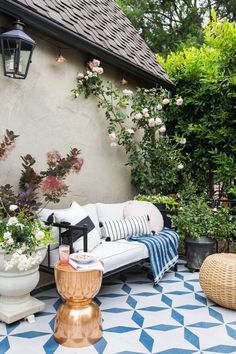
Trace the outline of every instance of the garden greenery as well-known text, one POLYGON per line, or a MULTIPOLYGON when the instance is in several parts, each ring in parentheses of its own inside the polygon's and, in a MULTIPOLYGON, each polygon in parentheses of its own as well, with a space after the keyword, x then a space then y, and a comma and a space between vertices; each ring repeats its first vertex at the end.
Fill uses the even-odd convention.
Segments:
POLYGON ((206 26, 204 44, 199 48, 191 47, 175 53, 170 53, 165 61, 162 57, 157 57, 176 85, 176 93, 184 97, 184 108, 180 111, 173 105, 167 113, 168 117, 166 124, 168 131, 186 137, 187 141, 184 150, 190 157, 189 162, 185 169, 191 179, 198 187, 199 191, 207 191, 211 198, 214 194, 215 186, 218 184, 219 196, 226 195, 235 184, 236 180, 236 118, 235 114, 236 82, 236 25, 225 20, 219 21, 214 13, 212 13, 213 20, 206 26))
POLYGON ((164 194, 168 194, 176 191, 183 180, 187 156, 182 153, 183 148, 186 142, 185 138, 179 137, 174 134, 170 135, 166 131, 166 112, 174 105, 179 112, 183 103, 183 99, 179 96, 172 99, 168 98, 168 94, 165 90, 137 88, 135 93, 128 89, 122 89, 117 87, 110 82, 104 83, 100 76, 104 72, 99 60, 94 59, 90 62, 84 72, 77 73, 78 87, 72 90, 76 98, 83 94, 86 98, 93 94, 98 100, 98 106, 104 109, 108 124, 108 131, 111 147, 116 149, 118 145, 123 146, 127 154, 127 165, 131 167, 131 178, 132 182, 137 188, 139 192, 147 195, 160 193, 164 194))

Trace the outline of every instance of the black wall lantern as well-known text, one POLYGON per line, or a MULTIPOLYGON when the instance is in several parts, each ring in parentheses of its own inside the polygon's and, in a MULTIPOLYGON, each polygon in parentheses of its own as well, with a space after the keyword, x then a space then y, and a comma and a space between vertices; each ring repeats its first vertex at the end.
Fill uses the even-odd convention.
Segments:
POLYGON ((31 62, 32 54, 36 44, 24 31, 24 24, 18 20, 14 24, 13 29, 0 35, 1 50, 3 62, 4 75, 12 78, 19 79, 24 79, 27 77, 29 66, 31 62))

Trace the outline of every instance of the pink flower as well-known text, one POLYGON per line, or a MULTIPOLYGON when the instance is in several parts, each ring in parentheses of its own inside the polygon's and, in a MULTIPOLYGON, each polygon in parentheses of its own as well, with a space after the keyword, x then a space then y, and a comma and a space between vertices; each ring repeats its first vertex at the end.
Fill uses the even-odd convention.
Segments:
POLYGON ((150 127, 154 127, 155 126, 155 122, 154 118, 150 118, 148 121, 149 128, 150 127))
POLYGON ((46 176, 42 182, 40 188, 42 193, 47 194, 49 194, 55 192, 60 192, 63 194, 67 189, 67 187, 63 180, 59 179, 58 177, 52 176, 46 176))
POLYGON ((84 161, 82 161, 84 160, 80 158, 76 158, 74 163, 73 166, 73 171, 76 173, 78 173, 80 170, 82 166, 84 161))
POLYGON ((52 151, 47 153, 47 160, 48 164, 54 164, 60 161, 61 160, 61 156, 59 152, 56 150, 52 150, 52 151))
POLYGON ((180 98, 176 99, 176 105, 178 105, 179 106, 183 104, 183 98, 182 97, 178 97, 180 98))
POLYGON ((160 111, 161 109, 162 111, 162 105, 160 104, 159 103, 156 107, 156 109, 160 111))
POLYGON ((165 99, 164 98, 162 102, 163 104, 164 105, 168 105, 169 104, 169 100, 170 99, 166 98, 165 99))
POLYGON ((94 67, 93 66, 92 71, 98 74, 99 75, 103 74, 104 71, 102 67, 94 67))
POLYGON ((155 124, 156 126, 160 126, 162 123, 161 117, 160 119, 159 117, 155 119, 155 124))
POLYGON ((88 65, 92 70, 92 68, 100 66, 100 61, 96 59, 94 59, 88 63, 88 65))

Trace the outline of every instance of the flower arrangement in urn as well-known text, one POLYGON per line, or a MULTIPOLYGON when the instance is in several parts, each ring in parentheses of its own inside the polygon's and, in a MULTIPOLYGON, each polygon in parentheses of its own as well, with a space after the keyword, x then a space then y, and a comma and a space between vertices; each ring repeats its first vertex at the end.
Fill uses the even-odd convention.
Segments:
MULTIPOLYGON (((127 164, 131 169, 131 183, 136 186, 139 193, 147 195, 160 194, 169 194, 175 192, 182 183, 187 174, 186 168, 187 156, 183 152, 187 142, 185 136, 170 136, 166 130, 166 114, 170 106, 175 106, 178 111, 184 103, 183 97, 169 98, 166 90, 158 88, 144 89, 146 88, 138 88, 134 91, 129 89, 117 86, 110 82, 104 83, 101 77, 104 71, 99 60, 94 59, 88 63, 87 67, 83 72, 79 72, 77 76, 77 87, 72 90, 76 99, 82 95, 86 98, 93 94, 98 99, 98 106, 104 109, 108 125, 108 138, 111 148, 117 149, 121 145, 127 154, 127 164)), ((120 80, 121 85, 127 84, 127 80, 120 80)))
MULTIPOLYGON (((31 155, 21 156, 22 162, 22 167, 18 191, 14 191, 13 187, 8 184, 0 186, 0 250, 4 251, 4 267, 6 271, 16 267, 19 271, 24 271, 29 269, 33 266, 39 264, 42 260, 41 252, 39 250, 40 247, 46 247, 49 243, 53 243, 54 239, 49 227, 45 226, 37 217, 38 212, 49 202, 59 203, 61 197, 66 195, 68 191, 68 187, 65 181, 66 177, 72 172, 78 173, 82 167, 83 161, 79 156, 81 151, 76 148, 72 148, 68 154, 63 158, 58 151, 52 151, 47 154, 47 170, 38 172, 34 168, 35 160, 31 155)), ((15 142, 18 136, 12 131, 7 130, 0 144, 0 164, 4 161, 10 152, 15 146, 15 142)))

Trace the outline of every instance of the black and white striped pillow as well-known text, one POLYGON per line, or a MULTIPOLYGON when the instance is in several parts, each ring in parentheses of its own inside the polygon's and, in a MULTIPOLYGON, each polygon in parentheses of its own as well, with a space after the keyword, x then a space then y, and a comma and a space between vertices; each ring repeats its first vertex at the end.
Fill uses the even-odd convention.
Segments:
POLYGON ((143 215, 145 216, 140 216, 132 218, 127 219, 113 220, 105 220, 101 223, 104 229, 104 234, 106 238, 112 240, 110 241, 114 241, 125 238, 128 238, 132 236, 139 236, 146 235, 150 234, 150 232, 148 224, 148 219, 147 215, 143 215))

